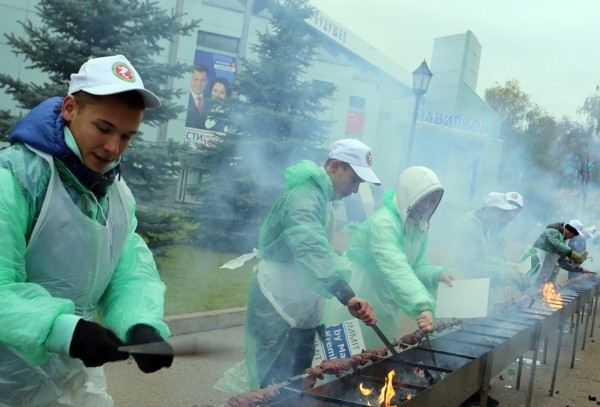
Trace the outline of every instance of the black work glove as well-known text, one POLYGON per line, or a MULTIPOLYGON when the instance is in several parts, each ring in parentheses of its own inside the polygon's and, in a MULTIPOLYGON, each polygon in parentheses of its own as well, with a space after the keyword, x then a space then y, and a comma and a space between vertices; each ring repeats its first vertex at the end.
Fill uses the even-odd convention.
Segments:
POLYGON ((159 334, 156 329, 148 325, 142 324, 134 325, 129 331, 128 336, 128 345, 136 345, 150 343, 158 343, 161 345, 158 349, 163 348, 166 354, 153 354, 131 353, 141 371, 145 373, 152 373, 164 367, 167 368, 171 366, 173 359, 173 350, 169 343, 164 340, 159 334))
POLYGON ((69 350, 70 356, 81 359, 86 367, 95 367, 103 365, 104 363, 128 359, 129 355, 127 352, 122 352, 118 351, 118 347, 124 345, 113 332, 96 323, 80 319, 77 324, 73 333, 69 350))

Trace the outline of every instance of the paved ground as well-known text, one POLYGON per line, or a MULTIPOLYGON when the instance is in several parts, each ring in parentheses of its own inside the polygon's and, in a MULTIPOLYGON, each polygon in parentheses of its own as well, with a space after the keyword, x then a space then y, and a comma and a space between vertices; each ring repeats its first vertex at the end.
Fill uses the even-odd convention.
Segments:
MULTIPOLYGON (((148 375, 142 374, 133 364, 125 362, 113 364, 107 368, 110 391, 119 407, 139 406, 156 407, 162 406, 177 407, 189 407, 195 404, 221 406, 227 397, 211 387, 228 367, 243 358, 243 327, 226 328, 192 335, 199 343, 218 351, 214 354, 198 357, 180 357, 176 359, 172 368, 148 375)), ((588 333, 585 352, 580 350, 582 334, 580 331, 575 368, 569 369, 573 339, 573 334, 564 334, 556 390, 554 397, 548 397, 552 367, 550 363, 554 357, 556 338, 550 340, 548 364, 537 367, 532 406, 566 407, 595 406, 600 404, 589 400, 589 395, 600 400, 600 317, 598 317, 594 333, 595 340, 590 341, 588 333)), ((530 365, 524 369, 520 391, 515 391, 516 371, 516 363, 493 380, 491 395, 499 401, 501 406, 524 406, 525 402, 530 365)))
POLYGON ((140 406, 149 407, 189 407, 195 404, 203 404, 222 405, 228 396, 214 389, 213 385, 229 366, 243 359, 244 337, 244 330, 242 326, 232 328, 209 331, 191 335, 202 346, 216 351, 214 353, 201 356, 193 356, 176 357, 171 369, 164 369, 152 374, 144 374, 138 370, 134 362, 129 361, 110 364, 106 369, 109 389, 118 407, 136 407, 140 406))

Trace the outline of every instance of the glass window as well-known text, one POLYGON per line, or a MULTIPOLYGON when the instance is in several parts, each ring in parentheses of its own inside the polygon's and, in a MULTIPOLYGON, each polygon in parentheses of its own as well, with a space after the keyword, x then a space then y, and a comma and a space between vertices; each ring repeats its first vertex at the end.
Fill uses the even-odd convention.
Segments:
POLYGON ((239 42, 239 38, 231 37, 213 33, 202 31, 198 31, 197 42, 197 46, 209 48, 223 51, 235 54, 237 54, 238 50, 239 42))
POLYGON ((350 108, 364 110, 365 106, 365 98, 357 96, 351 95, 349 99, 349 106, 350 108))

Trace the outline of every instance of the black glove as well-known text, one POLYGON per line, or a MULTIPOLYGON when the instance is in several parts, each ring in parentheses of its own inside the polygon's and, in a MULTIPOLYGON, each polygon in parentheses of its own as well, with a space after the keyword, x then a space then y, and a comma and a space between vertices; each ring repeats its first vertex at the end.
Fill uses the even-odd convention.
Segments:
POLYGON ((130 357, 128 353, 118 351, 118 347, 124 345, 113 332, 96 323, 80 319, 77 324, 73 333, 69 350, 70 356, 81 359, 86 367, 95 367, 100 366, 107 362, 124 360, 130 357))
POLYGON ((133 353, 131 354, 135 360, 140 370, 145 373, 152 373, 164 367, 168 368, 171 366, 173 359, 173 350, 169 343, 164 340, 159 334, 156 329, 148 325, 143 324, 139 324, 132 327, 129 331, 128 338, 129 340, 128 345, 136 345, 148 343, 156 343, 158 342, 167 354, 149 354, 133 353))

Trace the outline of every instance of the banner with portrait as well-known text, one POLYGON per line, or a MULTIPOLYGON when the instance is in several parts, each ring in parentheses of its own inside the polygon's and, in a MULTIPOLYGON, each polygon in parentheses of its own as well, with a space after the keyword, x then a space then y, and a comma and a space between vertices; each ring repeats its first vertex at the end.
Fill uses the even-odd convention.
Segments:
POLYGON ((190 73, 187 110, 184 137, 184 141, 193 147, 212 147, 217 137, 225 135, 228 130, 228 122, 223 105, 230 95, 231 87, 234 82, 237 68, 235 57, 199 50, 195 50, 194 63, 190 73))

